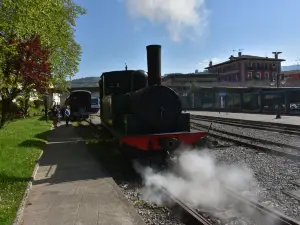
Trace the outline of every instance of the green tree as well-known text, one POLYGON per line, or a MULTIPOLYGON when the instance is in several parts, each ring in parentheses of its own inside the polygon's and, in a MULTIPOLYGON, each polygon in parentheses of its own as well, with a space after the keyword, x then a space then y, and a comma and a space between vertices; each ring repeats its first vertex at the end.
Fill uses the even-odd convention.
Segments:
POLYGON ((1 126, 3 126, 8 112, 7 111, 14 98, 28 88, 31 84, 22 85, 22 77, 18 76, 19 71, 13 66, 14 62, 18 55, 18 52, 16 40, 24 41, 33 36, 39 36, 42 46, 50 51, 49 64, 51 67, 51 81, 54 86, 58 83, 62 90, 67 85, 66 78, 71 77, 77 72, 81 53, 81 46, 74 40, 75 22, 76 18, 80 15, 85 14, 85 10, 81 7, 77 5, 71 0, 45 0, 41 1, 37 0, 2 0, 0 10, 0 92, 2 99, 2 111, 1 126))

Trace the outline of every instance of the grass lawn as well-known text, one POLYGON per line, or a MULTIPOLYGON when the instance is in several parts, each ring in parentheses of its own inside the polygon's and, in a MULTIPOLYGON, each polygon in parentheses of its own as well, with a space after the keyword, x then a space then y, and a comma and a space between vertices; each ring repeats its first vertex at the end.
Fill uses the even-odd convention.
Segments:
POLYGON ((47 123, 38 117, 30 117, 32 118, 22 119, 9 123, 7 126, 0 130, 0 225, 11 225, 14 219, 20 203, 23 197, 26 187, 31 176, 37 159, 39 156, 47 138, 47 133, 50 129, 51 123, 47 123))

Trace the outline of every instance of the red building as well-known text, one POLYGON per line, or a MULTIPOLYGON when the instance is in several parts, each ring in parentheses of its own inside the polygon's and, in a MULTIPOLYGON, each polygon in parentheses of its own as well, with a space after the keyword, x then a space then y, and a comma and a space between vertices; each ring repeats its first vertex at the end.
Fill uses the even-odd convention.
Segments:
POLYGON ((211 73, 219 73, 219 81, 242 82, 254 80, 269 80, 271 76, 277 74, 280 70, 282 61, 286 61, 284 59, 280 59, 276 56, 273 58, 255 56, 247 55, 243 55, 240 51, 237 56, 231 56, 228 61, 214 65, 213 66, 211 60, 209 65, 206 69, 211 73))
POLYGON ((293 70, 291 71, 286 71, 282 72, 286 78, 292 81, 300 80, 300 70, 293 70))

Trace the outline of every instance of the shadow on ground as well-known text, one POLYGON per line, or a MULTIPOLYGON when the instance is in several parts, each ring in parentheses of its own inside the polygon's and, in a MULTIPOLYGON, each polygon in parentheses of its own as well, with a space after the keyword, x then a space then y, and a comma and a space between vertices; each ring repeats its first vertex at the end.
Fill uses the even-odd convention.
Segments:
POLYGON ((40 133, 36 135, 35 134, 35 138, 47 141, 48 139, 49 133, 50 135, 51 130, 47 130, 47 131, 40 133))
POLYGON ((31 140, 27 140, 23 142, 18 145, 20 147, 33 147, 41 149, 44 147, 45 143, 45 141, 32 139, 31 140))
MULTIPOLYGON (((67 126, 63 123, 57 128, 37 135, 36 138, 47 139, 48 142, 45 146, 42 157, 40 160, 39 165, 41 169, 38 173, 33 184, 49 184, 47 185, 86 180, 96 180, 96 179, 108 177, 107 173, 102 172, 100 164, 94 158, 87 150, 85 142, 82 138, 80 138, 75 130, 72 126, 67 126)), ((28 144, 27 142, 22 144, 28 144)))
POLYGON ((118 144, 107 131, 91 125, 85 124, 87 125, 76 126, 75 129, 78 134, 84 139, 86 140, 86 144, 89 152, 96 158, 105 169, 114 179, 117 183, 127 182, 136 180, 138 177, 133 167, 132 162, 127 156, 123 154, 124 153, 118 149, 118 144))
POLYGON ((21 182, 26 182, 30 180, 32 178, 30 177, 19 177, 8 175, 2 172, 0 174, 0 182, 2 183, 6 183, 21 182))

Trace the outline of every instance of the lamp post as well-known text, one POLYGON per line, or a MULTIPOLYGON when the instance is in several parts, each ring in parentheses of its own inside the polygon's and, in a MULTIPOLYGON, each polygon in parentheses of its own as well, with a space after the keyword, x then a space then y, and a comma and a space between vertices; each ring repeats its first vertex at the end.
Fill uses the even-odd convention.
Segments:
POLYGON ((299 70, 299 66, 300 58, 295 60, 297 63, 297 70, 299 70))
POLYGON ((49 94, 50 93, 46 92, 44 94, 44 101, 45 115, 46 123, 48 120, 48 98, 49 94))
MULTIPOLYGON (((280 64, 276 64, 277 66, 276 71, 276 75, 274 76, 272 76, 271 85, 272 85, 276 84, 276 88, 278 91, 280 82, 280 80, 283 81, 284 79, 283 73, 282 75, 280 72, 280 64)), ((280 98, 277 99, 277 104, 276 115, 275 119, 281 119, 280 111, 280 107, 281 103, 280 102, 280 98)), ((274 53, 275 59, 278 59, 278 55, 282 53, 283 52, 272 52, 273 55, 274 53)), ((281 82, 282 84, 284 83, 282 82, 281 82)))

